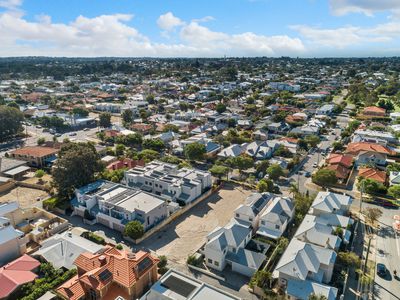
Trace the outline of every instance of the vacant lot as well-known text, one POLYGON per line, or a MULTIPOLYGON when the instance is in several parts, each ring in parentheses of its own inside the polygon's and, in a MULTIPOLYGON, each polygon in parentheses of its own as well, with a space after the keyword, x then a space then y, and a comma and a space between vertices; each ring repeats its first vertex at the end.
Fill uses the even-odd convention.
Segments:
POLYGON ((241 204, 251 192, 237 187, 227 186, 214 194, 184 214, 157 233, 153 235, 140 244, 139 247, 144 247, 156 252, 157 255, 166 255, 171 266, 176 265, 185 266, 187 257, 192 254, 197 250, 205 243, 207 234, 217 226, 224 226, 233 216, 233 211, 241 204))
POLYGON ((34 206, 38 203, 37 199, 40 197, 41 199, 45 198, 48 194, 44 191, 41 190, 22 187, 15 187, 6 193, 2 194, 0 194, 0 203, 16 201, 20 202, 19 203, 21 208, 26 208, 34 206))

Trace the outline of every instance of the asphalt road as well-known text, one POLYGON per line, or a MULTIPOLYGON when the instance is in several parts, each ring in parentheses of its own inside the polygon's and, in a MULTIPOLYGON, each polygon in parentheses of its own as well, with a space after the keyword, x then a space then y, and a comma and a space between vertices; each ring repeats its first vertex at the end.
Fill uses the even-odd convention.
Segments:
MULTIPOLYGON (((400 277, 395 278, 393 271, 397 269, 398 277, 400 272, 400 236, 393 231, 392 224, 394 215, 400 215, 400 211, 397 209, 390 209, 382 207, 378 207, 382 210, 383 214, 379 221, 380 228, 376 238, 376 263, 383 263, 386 267, 389 273, 383 278, 376 274, 375 276, 374 291, 375 299, 388 300, 396 300, 400 299, 400 277)), ((377 207, 377 205, 363 204, 363 208, 368 206, 377 207)))

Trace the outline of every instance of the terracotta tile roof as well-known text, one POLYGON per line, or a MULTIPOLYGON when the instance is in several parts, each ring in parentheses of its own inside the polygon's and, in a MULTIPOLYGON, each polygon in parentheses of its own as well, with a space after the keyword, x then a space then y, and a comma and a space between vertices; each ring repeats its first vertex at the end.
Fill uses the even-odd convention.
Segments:
POLYGON ((7 297, 11 293, 18 287, 26 283, 33 281, 38 276, 31 271, 40 266, 40 262, 26 254, 19 258, 3 266, 0 270, 0 299, 7 297))
POLYGON ((58 288, 57 287, 57 292, 63 296, 67 299, 73 300, 77 300, 84 296, 85 295, 85 291, 83 286, 79 279, 79 278, 78 274, 63 284, 58 288))
POLYGON ((359 142, 355 143, 349 143, 345 152, 346 153, 350 154, 357 155, 361 152, 368 152, 368 151, 391 155, 394 154, 390 149, 386 147, 379 144, 374 143, 362 142, 359 142))
POLYGON ((55 154, 60 150, 56 149, 47 147, 35 146, 27 146, 29 147, 25 147, 18 149, 17 149, 11 152, 11 154, 18 155, 23 155, 35 157, 43 157, 49 155, 55 154))
POLYGON ((333 165, 338 164, 344 166, 342 167, 350 168, 352 165, 353 157, 352 155, 344 154, 346 155, 341 154, 331 153, 329 157, 327 158, 327 162, 329 165, 333 165))
POLYGON ((336 165, 330 165, 325 168, 331 170, 335 171, 335 174, 337 178, 341 179, 345 179, 349 176, 350 170, 343 166, 338 164, 334 164, 336 165))
POLYGON ((386 110, 382 108, 374 106, 368 106, 370 107, 365 107, 363 111, 363 113, 372 113, 385 114, 386 112, 386 110))
POLYGON ((374 168, 360 168, 359 171, 358 176, 361 177, 368 179, 373 179, 381 183, 385 183, 387 178, 387 176, 386 172, 373 169, 374 168))
MULTIPOLYGON (((104 253, 97 254, 85 253, 79 255, 75 262, 80 274, 81 274, 78 279, 83 287, 90 287, 97 290, 100 290, 111 283, 115 283, 123 287, 129 288, 133 286, 139 278, 158 263, 158 259, 154 258, 148 252, 140 251, 136 253, 132 253, 125 251, 116 249, 115 247, 108 246, 104 253)), ((80 294, 80 290, 75 285, 71 285, 71 287, 60 287, 59 292, 64 295, 68 295, 67 299, 71 299, 71 294, 75 295, 73 290, 76 289, 80 294)))

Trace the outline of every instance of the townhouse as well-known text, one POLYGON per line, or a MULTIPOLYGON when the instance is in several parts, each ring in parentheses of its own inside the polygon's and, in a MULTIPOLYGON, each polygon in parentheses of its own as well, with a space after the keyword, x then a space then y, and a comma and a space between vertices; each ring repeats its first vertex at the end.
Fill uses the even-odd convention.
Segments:
POLYGON ((156 195, 130 187, 102 180, 96 182, 80 188, 75 191, 76 196, 71 202, 74 208, 74 214, 104 225, 110 228, 123 232, 126 224, 131 221, 139 221, 143 226, 146 231, 156 225, 169 216, 168 205, 164 199, 156 195))
POLYGON ((211 174, 206 171, 202 171, 195 169, 181 168, 179 170, 177 165, 165 163, 157 161, 154 161, 143 167, 136 167, 125 172, 125 176, 124 179, 127 186, 137 188, 175 202, 186 204, 191 203, 205 192, 211 188, 212 184, 211 174))

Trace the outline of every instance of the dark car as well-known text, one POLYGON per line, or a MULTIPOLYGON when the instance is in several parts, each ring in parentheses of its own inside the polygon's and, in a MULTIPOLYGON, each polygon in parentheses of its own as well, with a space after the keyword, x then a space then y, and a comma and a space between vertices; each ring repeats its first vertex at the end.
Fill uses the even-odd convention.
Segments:
POLYGON ((308 178, 311 177, 311 173, 310 172, 306 172, 305 171, 304 176, 308 178))
POLYGON ((380 263, 378 263, 377 266, 377 274, 381 277, 385 277, 387 274, 387 270, 384 264, 380 263))

